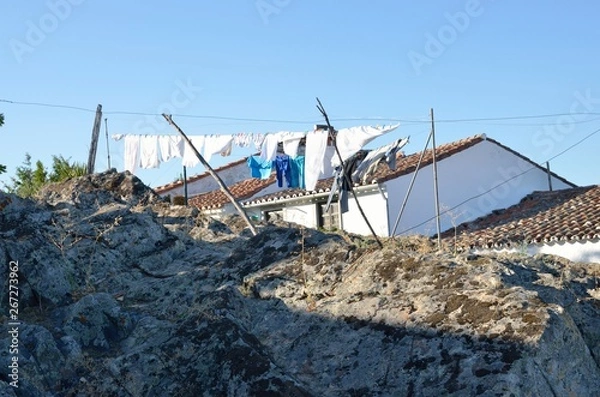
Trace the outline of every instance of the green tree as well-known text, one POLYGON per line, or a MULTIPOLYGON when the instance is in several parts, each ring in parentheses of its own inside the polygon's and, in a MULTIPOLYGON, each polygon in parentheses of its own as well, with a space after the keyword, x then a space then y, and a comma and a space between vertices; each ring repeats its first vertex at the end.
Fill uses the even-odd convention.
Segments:
POLYGON ((53 156, 52 159, 53 163, 52 167, 52 171, 49 177, 49 182, 59 182, 71 178, 76 177, 83 176, 87 174, 87 167, 83 163, 79 163, 75 162, 71 163, 69 159, 65 159, 62 155, 60 156, 53 156))
POLYGON ((62 156, 52 156, 52 171, 49 173, 41 161, 36 161, 35 168, 32 168, 31 157, 27 152, 23 165, 17 168, 15 177, 12 178, 12 186, 8 186, 9 191, 23 197, 30 197, 34 195, 45 185, 52 182, 60 182, 70 178, 86 175, 86 166, 80 163, 74 162, 72 163, 67 159, 62 156))
MULTIPOLYGON (((6 171, 6 166, 1 164, 0 165, 0 174, 5 173, 6 171)), ((1 112, 0 115, 0 128, 4 123, 4 116, 1 112)))
POLYGON ((11 178, 12 180, 12 186, 8 187, 9 191, 23 197, 30 197, 37 193, 42 186, 47 182, 47 171, 41 161, 37 161, 34 169, 32 168, 31 157, 27 152, 22 166, 16 168, 16 176, 11 178))

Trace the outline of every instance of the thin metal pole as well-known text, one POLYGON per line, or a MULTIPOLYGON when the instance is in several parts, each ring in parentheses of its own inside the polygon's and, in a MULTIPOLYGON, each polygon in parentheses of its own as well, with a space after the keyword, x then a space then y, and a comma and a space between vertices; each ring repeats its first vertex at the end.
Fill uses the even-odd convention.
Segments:
MULTIPOLYGON (((364 212, 360 204, 356 193, 353 187, 351 190, 352 193, 360 213, 362 216, 380 248, 383 248, 383 245, 376 234, 364 212)), ((329 134, 333 134, 334 129, 331 125, 327 114, 318 97, 317 99, 318 104, 317 108, 322 114, 326 121, 329 130, 329 134)), ((344 164, 336 142, 336 138, 331 135, 332 141, 342 169, 344 169, 344 164)), ((342 171, 347 184, 352 187, 353 185, 349 177, 342 171)), ((342 215, 340 211, 340 218, 342 215)))
POLYGON ((184 139, 193 151, 199 160, 207 170, 208 173, 215 179, 225 196, 231 201, 233 205, 248 225, 253 235, 256 236, 257 232, 244 210, 231 193, 221 178, 213 169, 195 147, 191 141, 179 126, 173 121, 171 115, 163 114, 163 116, 169 124, 173 126, 184 139))
POLYGON ((552 177, 551 173, 550 166, 549 162, 546 162, 547 175, 548 179, 549 191, 553 191, 552 182, 552 177))
POLYGON ((105 123, 105 129, 106 141, 107 149, 108 165, 108 169, 112 168, 111 167, 110 151, 109 142, 108 127, 107 122, 107 118, 104 119, 105 123))
POLYGON ((188 194, 187 175, 187 167, 185 166, 183 166, 183 175, 184 193, 184 205, 187 206, 188 206, 188 194))
POLYGON ((431 127, 432 141, 433 169, 435 205, 436 220, 437 236, 438 250, 441 250, 441 241, 440 218, 439 201, 438 182, 438 178, 436 156, 435 130, 434 115, 433 107, 431 108, 431 127))
POLYGON ((430 141, 432 137, 431 131, 427 139, 425 146, 421 154, 412 178, 405 196, 401 206, 401 208, 396 220, 394 226, 391 236, 395 236, 398 226, 407 204, 407 202, 412 191, 417 176, 420 169, 421 164, 430 141))

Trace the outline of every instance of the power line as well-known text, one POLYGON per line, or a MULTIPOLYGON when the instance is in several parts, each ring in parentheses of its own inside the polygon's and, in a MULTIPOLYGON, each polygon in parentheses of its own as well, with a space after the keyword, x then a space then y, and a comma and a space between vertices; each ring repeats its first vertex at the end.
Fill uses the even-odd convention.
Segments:
MULTIPOLYGON (((449 119, 441 119, 436 121, 436 123, 472 123, 496 121, 524 120, 531 119, 540 119, 567 116, 589 116, 591 115, 600 116, 600 113, 594 112, 575 112, 573 113, 558 113, 534 115, 505 116, 499 117, 477 118, 449 119)), ((279 123, 296 124, 314 124, 319 122, 319 120, 313 119, 299 120, 248 118, 212 115, 172 114, 177 117, 245 122, 279 123)), ((330 119, 337 122, 350 121, 381 121, 407 123, 430 123, 428 119, 391 118, 377 117, 341 117, 330 119)), ((81 111, 91 113, 95 113, 94 109, 68 105, 37 102, 33 102, 13 101, 4 99, 0 99, 0 103, 7 103, 16 105, 46 107, 51 108, 58 108, 81 111)), ((160 114, 145 112, 117 110, 103 112, 107 115, 155 116, 160 118, 160 114)), ((589 120, 583 121, 576 121, 574 120, 570 123, 578 123, 589 122, 589 120)), ((535 126, 535 124, 524 124, 524 126, 535 126)), ((537 124, 540 125, 548 125, 546 124, 537 124)))
MULTIPOLYGON (((527 119, 536 119, 545 118, 566 116, 589 115, 600 115, 600 113, 588 112, 575 112, 571 113, 558 113, 550 114, 532 115, 510 116, 487 118, 458 119, 443 119, 438 122, 452 123, 459 122, 468 122, 491 121, 516 120, 527 119)), ((438 123, 437 119, 435 123, 438 123)))
POLYGON ((90 109, 79 107, 67 105, 55 104, 44 103, 34 102, 22 102, 6 100, 4 99, 0 99, 0 102, 5 103, 20 105, 31 106, 35 106, 53 108, 59 108, 66 109, 75 110, 92 113, 94 113, 97 111, 94 109, 90 109))
POLYGON ((552 161, 553 160, 569 151, 580 144, 594 135, 599 132, 600 132, 600 129, 598 129, 587 135, 578 141, 557 154, 544 162, 543 163, 552 161))
MULTIPOLYGON (((303 121, 299 120, 291 120, 269 119, 247 118, 233 117, 227 116, 205 115, 177 114, 172 114, 172 116, 183 118, 208 119, 217 120, 251 122, 277 123, 298 124, 314 124, 318 122, 315 120, 307 120, 303 121)), ((136 112, 118 111, 109 111, 104 114, 117 115, 122 115, 153 116, 160 116, 162 115, 151 113, 136 112)))
MULTIPOLYGON (((552 123, 501 123, 485 122, 487 123, 479 122, 473 122, 473 124, 478 124, 488 126, 497 126, 508 127, 512 126, 519 127, 538 127, 551 126, 556 125, 556 122, 552 123)), ((569 124, 582 124, 594 122, 600 120, 600 117, 595 117, 590 119, 584 120, 572 120, 567 123, 569 124)), ((594 115, 594 113, 583 113, 586 115, 594 115)))

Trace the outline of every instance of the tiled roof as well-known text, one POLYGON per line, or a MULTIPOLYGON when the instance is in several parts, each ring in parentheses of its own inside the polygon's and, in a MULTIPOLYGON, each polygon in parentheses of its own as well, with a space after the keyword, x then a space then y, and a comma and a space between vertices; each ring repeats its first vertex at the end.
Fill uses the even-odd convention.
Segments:
MULTIPOLYGON (((372 179, 371 183, 384 182, 408 174, 413 173, 415 170, 422 152, 418 152, 407 156, 397 157, 396 170, 392 171, 385 163, 380 164, 372 179)), ((436 161, 442 160, 486 140, 485 134, 480 134, 436 147, 436 161)), ((421 168, 433 163, 433 149, 427 149, 421 163, 421 168)))
POLYGON ((258 197, 251 201, 243 201, 243 205, 260 204, 293 198, 309 197, 320 193, 329 192, 333 183, 333 177, 324 179, 318 181, 314 190, 312 191, 308 191, 304 189, 298 188, 287 189, 273 193, 258 197))
MULTIPOLYGON (((228 187, 232 195, 238 200, 243 200, 249 198, 276 181, 276 176, 273 172, 269 178, 264 180, 256 178, 252 178, 244 180, 228 187)), ((197 207, 202 210, 217 209, 230 202, 229 200, 221 190, 216 190, 211 192, 206 193, 195 196, 189 199, 189 204, 197 207)))
MULTIPOLYGON (((546 172, 546 169, 540 166, 527 157, 502 144, 495 140, 486 136, 485 134, 481 134, 438 146, 436 149, 436 161, 440 161, 471 147, 483 141, 487 141, 495 144, 510 152, 546 172)), ((381 183, 408 174, 413 173, 415 170, 422 152, 418 152, 405 157, 398 157, 395 171, 390 170, 384 163, 380 164, 372 179, 372 183, 381 183)), ((422 168, 433 163, 433 149, 426 150, 420 167, 422 168)), ((556 174, 551 172, 552 176, 571 186, 577 186, 556 174)))
MULTIPOLYGON (((183 186, 183 180, 179 180, 157 187, 153 189, 156 193, 161 194, 166 192, 172 189, 177 188, 183 186)), ((213 169, 217 173, 230 168, 234 167, 247 161, 247 158, 242 158, 242 159, 231 162, 220 167, 213 169)), ((191 176, 187 178, 188 183, 194 182, 198 180, 206 177, 210 177, 210 174, 208 172, 204 172, 204 173, 191 176)))
MULTIPOLYGON (((460 248, 497 248, 556 241, 566 241, 596 239, 600 238, 600 186, 589 186, 555 191, 535 192, 522 199, 520 203, 502 210, 497 210, 486 216, 479 218, 474 221, 461 224, 457 228, 458 236, 456 245, 460 248)), ((442 233, 442 237, 454 245, 454 228, 442 233)))

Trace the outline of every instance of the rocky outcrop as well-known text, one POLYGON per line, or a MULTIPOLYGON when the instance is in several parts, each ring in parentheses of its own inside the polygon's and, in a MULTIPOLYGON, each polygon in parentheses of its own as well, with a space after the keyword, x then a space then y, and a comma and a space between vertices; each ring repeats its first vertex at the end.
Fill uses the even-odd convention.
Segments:
MULTIPOLYGON (((237 216, 214 221, 195 210, 169 206, 131 174, 109 171, 48 186, 35 201, 0 193, 0 260, 19 263, 19 388, 11 387, 5 371, 0 374, 0 394, 10 396, 417 396, 595 395, 600 388, 600 269, 598 265, 576 264, 553 257, 455 255, 435 252, 428 239, 413 237, 385 241, 383 250, 368 239, 320 232, 287 224, 260 224, 254 237, 237 216)), ((0 366, 7 368, 12 358, 9 338, 0 338, 0 366)), ((8 334, 8 299, 1 299, 2 332, 8 334)), ((2 273, 2 296, 8 297, 7 271, 2 273)))

